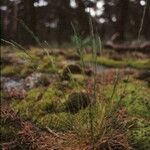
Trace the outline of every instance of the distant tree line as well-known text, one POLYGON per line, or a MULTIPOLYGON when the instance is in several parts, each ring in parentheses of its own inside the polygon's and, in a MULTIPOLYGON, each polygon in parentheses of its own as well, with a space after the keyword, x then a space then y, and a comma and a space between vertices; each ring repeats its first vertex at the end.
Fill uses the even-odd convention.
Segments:
POLYGON ((101 37, 105 41, 112 39, 116 42, 120 42, 128 40, 136 40, 141 23, 141 19, 145 8, 145 16, 141 33, 141 39, 146 40, 150 40, 150 0, 97 0, 93 1, 89 0, 0 0, 1 22, 0 21, 1 28, 1 38, 9 40, 11 39, 25 45, 35 44, 35 39, 31 35, 31 31, 43 41, 54 42, 58 42, 60 45, 64 42, 70 41, 74 33, 72 28, 71 23, 75 26, 80 35, 84 37, 88 37, 90 33, 89 22, 89 16, 91 16, 95 30, 101 37), (26 30, 30 29, 30 31, 26 30))

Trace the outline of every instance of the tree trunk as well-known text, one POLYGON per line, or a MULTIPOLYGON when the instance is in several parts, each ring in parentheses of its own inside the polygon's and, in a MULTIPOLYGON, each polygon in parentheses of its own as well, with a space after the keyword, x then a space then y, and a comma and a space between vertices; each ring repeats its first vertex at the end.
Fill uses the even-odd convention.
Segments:
POLYGON ((22 25, 21 26, 21 31, 22 29, 21 33, 17 33, 20 34, 21 34, 21 42, 22 40, 23 44, 28 45, 35 44, 35 41, 31 34, 30 35, 29 31, 27 31, 25 26, 35 34, 36 34, 36 13, 34 5, 34 0, 26 0, 22 1, 22 6, 24 7, 23 10, 22 15, 20 17, 21 21, 22 19, 23 21, 25 25, 26 26, 22 25))
POLYGON ((146 40, 150 40, 150 0, 147 0, 146 13, 144 19, 143 32, 146 39, 146 40))
POLYGON ((17 29, 18 23, 17 18, 18 20, 18 3, 17 5, 16 1, 12 4, 14 4, 13 7, 13 11, 12 24, 12 28, 11 35, 12 39, 16 40, 17 29))
POLYGON ((130 0, 120 0, 117 5, 116 7, 118 8, 119 12, 117 23, 116 28, 116 32, 117 32, 119 36, 117 37, 116 42, 123 42, 125 39, 126 24, 127 23, 128 15, 129 1, 130 0))

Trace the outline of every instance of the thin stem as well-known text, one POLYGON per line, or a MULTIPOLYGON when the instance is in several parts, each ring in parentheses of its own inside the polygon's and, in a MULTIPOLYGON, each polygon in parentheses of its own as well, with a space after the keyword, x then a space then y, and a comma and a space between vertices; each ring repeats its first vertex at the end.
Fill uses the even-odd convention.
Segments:
POLYGON ((143 28, 144 20, 145 16, 147 7, 147 1, 149 0, 146 0, 145 7, 144 5, 144 10, 142 16, 141 22, 138 34, 138 41, 139 39, 143 28))

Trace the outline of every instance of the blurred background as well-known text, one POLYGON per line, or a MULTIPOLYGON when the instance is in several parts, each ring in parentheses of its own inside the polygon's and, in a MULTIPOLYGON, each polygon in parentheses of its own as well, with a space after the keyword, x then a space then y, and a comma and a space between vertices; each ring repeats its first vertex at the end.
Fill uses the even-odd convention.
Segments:
POLYGON ((140 35, 140 41, 147 42, 145 41, 150 41, 150 0, 87 0, 0 0, 1 24, 1 38, 8 40, 12 39, 13 40, 22 44, 27 45, 34 45, 35 41, 29 32, 24 28, 28 27, 34 34, 38 36, 41 41, 47 41, 50 43, 56 43, 60 46, 64 43, 69 43, 74 35, 71 23, 75 26, 79 34, 84 38, 88 38, 90 34, 89 23, 89 16, 91 16, 93 24, 95 30, 100 36, 103 42, 106 43, 110 41, 118 43, 127 41, 130 42, 136 41, 138 36, 142 21, 143 13, 145 13, 144 15, 142 27, 140 35))

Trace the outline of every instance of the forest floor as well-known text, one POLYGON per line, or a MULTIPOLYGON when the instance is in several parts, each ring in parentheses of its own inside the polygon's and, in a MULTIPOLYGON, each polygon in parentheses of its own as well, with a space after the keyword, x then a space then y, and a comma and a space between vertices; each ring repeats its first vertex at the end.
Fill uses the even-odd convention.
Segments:
POLYGON ((124 150, 128 149, 145 150, 150 149, 150 128, 149 124, 150 120, 150 63, 150 53, 135 52, 127 52, 119 53, 114 50, 103 50, 101 56, 97 56, 97 60, 96 73, 94 66, 94 61, 91 54, 91 50, 87 48, 82 61, 74 49, 57 49, 49 48, 46 51, 36 47, 31 47, 31 49, 25 52, 21 50, 10 47, 1 47, 1 123, 1 148, 5 150, 10 149, 63 150, 88 150, 92 149, 103 150, 111 149, 124 150))

